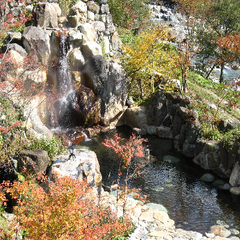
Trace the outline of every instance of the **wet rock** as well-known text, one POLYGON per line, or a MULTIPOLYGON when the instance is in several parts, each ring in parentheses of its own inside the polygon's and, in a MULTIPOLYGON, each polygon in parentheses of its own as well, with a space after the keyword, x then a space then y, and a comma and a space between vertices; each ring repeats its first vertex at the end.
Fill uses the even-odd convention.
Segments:
POLYGON ((174 164, 174 165, 180 162, 180 159, 171 155, 164 155, 163 157, 163 161, 169 163, 174 164))
POLYGON ((215 180, 215 176, 213 174, 207 173, 203 175, 200 179, 201 181, 208 182, 213 182, 215 180))
POLYGON ((230 184, 226 183, 223 185, 219 186, 219 189, 226 190, 230 190, 231 186, 230 184))
MULTIPOLYGON (((225 185, 225 182, 222 180, 216 180, 213 182, 213 186, 219 188, 223 186, 225 185)), ((222 189, 223 188, 221 188, 221 189, 222 189)))
POLYGON ((93 125, 98 123, 100 119, 100 104, 99 100, 93 92, 92 90, 88 88, 83 85, 80 85, 80 86, 76 92, 76 101, 72 110, 72 122, 75 126, 79 126, 90 127, 93 125))

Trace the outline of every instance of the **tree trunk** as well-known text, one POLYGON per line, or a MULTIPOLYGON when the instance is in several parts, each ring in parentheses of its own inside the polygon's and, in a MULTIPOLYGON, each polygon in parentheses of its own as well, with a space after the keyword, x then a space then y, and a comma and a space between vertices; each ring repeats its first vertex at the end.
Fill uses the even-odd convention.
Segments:
POLYGON ((141 79, 136 80, 138 81, 139 89, 140 87, 141 98, 143 98, 143 88, 141 79))
POLYGON ((214 64, 211 68, 209 72, 206 74, 205 78, 208 79, 214 68, 215 68, 216 64, 214 64))
POLYGON ((223 73, 224 67, 225 66, 224 61, 221 65, 221 70, 220 74, 219 83, 222 83, 224 79, 223 77, 223 73))

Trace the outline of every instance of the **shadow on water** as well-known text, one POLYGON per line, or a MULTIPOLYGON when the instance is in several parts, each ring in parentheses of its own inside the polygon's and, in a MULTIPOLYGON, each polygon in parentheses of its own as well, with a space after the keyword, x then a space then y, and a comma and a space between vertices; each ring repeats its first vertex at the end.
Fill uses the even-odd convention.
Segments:
MULTIPOLYGON (((157 158, 157 162, 144 168, 143 178, 135 179, 133 183, 134 187, 141 188, 143 193, 149 195, 149 200, 154 203, 161 204, 168 209, 169 216, 175 221, 176 226, 188 230, 197 231, 203 233, 208 232, 211 226, 217 224, 221 224, 230 229, 235 229, 240 231, 240 198, 232 195, 226 191, 220 191, 209 185, 200 181, 199 178, 203 175, 204 171, 200 169, 192 163, 187 158, 180 155, 173 151, 172 141, 151 136, 147 136, 149 141, 148 144, 151 154, 157 158)), ((98 137, 84 143, 81 147, 87 148, 96 152, 101 167, 101 171, 103 178, 103 185, 110 186, 117 178, 117 170, 119 166, 119 161, 115 153, 101 144, 104 139, 113 137, 117 132, 122 137, 128 138, 131 134, 131 129, 125 127, 121 127, 105 133, 101 133, 98 137)))

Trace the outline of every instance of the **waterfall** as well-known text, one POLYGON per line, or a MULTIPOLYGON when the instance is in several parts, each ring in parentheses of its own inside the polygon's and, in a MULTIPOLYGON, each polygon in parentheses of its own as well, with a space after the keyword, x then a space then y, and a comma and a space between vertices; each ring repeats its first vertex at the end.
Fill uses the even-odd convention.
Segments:
POLYGON ((68 41, 67 36, 65 32, 61 31, 60 33, 59 31, 59 47, 60 55, 57 66, 57 88, 59 93, 63 96, 64 96, 68 93, 73 90, 72 80, 71 73, 70 65, 68 61, 67 56, 69 48, 68 45, 68 41))
POLYGON ((75 98, 75 90, 73 86, 72 79, 70 64, 68 60, 68 56, 69 46, 67 34, 65 31, 57 31, 57 35, 59 39, 59 58, 57 62, 55 72, 56 70, 56 89, 51 91, 51 96, 48 98, 50 106, 48 123, 51 128, 67 127, 71 126, 71 112, 72 104, 75 98))

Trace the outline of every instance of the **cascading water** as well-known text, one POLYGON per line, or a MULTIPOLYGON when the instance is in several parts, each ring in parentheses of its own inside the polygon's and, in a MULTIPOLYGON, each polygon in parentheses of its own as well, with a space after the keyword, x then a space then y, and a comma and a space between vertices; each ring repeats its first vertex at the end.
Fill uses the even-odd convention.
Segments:
POLYGON ((50 113, 49 124, 51 128, 66 127, 71 126, 71 106, 74 101, 75 97, 75 90, 73 86, 70 65, 67 56, 68 56, 69 46, 67 34, 65 31, 59 31, 57 34, 59 38, 59 58, 56 67, 56 90, 57 92, 52 95, 51 108, 50 113))
POLYGON ((60 32, 59 35, 59 47, 60 55, 57 66, 57 88, 59 93, 63 96, 67 95, 67 94, 73 90, 72 78, 71 73, 70 65, 68 61, 67 56, 69 48, 68 45, 68 41, 66 33, 62 32, 60 32))

